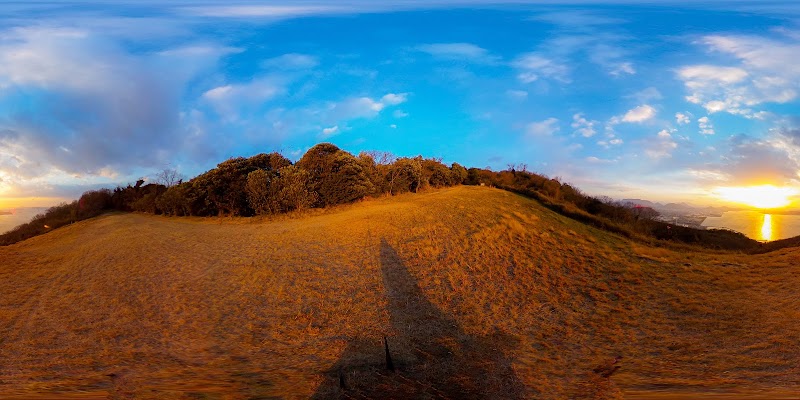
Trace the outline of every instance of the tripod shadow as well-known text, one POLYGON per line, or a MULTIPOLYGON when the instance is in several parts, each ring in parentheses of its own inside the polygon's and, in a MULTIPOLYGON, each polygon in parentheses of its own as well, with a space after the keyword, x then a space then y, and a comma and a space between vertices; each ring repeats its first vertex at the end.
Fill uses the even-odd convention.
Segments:
POLYGON ((512 337, 498 333, 484 337, 475 337, 466 333, 457 322, 429 301, 397 253, 385 240, 381 240, 380 257, 383 280, 389 307, 391 329, 387 336, 387 343, 383 343, 383 338, 355 338, 351 340, 337 362, 325 375, 325 379, 312 398, 319 399, 339 398, 344 399, 380 398, 385 399, 418 398, 443 398, 464 399, 487 398, 523 398, 525 389, 514 373, 511 360, 505 357, 504 350, 514 346, 512 337), (394 370, 389 370, 385 347, 387 344, 394 370))

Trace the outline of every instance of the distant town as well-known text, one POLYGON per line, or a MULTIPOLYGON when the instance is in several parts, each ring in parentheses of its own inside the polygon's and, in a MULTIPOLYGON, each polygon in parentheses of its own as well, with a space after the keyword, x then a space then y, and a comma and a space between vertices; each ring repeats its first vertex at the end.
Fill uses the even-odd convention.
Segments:
POLYGON ((706 218, 711 217, 721 217, 724 212, 729 211, 736 210, 736 208, 728 207, 694 206, 687 203, 668 203, 664 204, 640 199, 624 199, 623 202, 652 208, 660 214, 656 219, 660 221, 680 226, 698 229, 707 229, 702 225, 706 218))

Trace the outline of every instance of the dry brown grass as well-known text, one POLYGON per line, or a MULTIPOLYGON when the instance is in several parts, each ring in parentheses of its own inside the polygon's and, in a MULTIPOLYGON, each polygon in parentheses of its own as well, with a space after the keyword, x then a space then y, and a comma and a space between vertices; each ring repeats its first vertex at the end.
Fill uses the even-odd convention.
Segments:
POLYGON ((786 398, 800 389, 800 277, 797 265, 800 253, 792 248, 756 256, 645 247, 570 220, 519 196, 488 188, 462 187, 375 200, 323 212, 267 220, 170 218, 130 214, 111 215, 81 222, 0 250, 0 398, 106 397, 115 398, 416 398, 678 398, 710 394, 716 397, 786 398), (592 369, 622 354, 621 370, 609 379, 599 378, 592 369), (387 335, 398 372, 384 371, 382 337, 387 335), (349 389, 338 389, 340 370, 349 389))

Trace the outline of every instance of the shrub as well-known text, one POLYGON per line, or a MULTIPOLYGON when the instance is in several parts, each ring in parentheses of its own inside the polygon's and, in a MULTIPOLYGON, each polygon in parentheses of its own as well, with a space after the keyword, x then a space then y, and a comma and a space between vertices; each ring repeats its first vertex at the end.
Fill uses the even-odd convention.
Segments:
POLYGON ((190 206, 188 196, 188 190, 191 184, 185 183, 181 183, 170 187, 160 196, 156 200, 156 205, 165 215, 180 216, 190 215, 190 206))
POLYGON ((78 202, 77 219, 83 219, 95 216, 112 207, 112 192, 108 189, 101 189, 94 191, 87 191, 81 196, 78 202))

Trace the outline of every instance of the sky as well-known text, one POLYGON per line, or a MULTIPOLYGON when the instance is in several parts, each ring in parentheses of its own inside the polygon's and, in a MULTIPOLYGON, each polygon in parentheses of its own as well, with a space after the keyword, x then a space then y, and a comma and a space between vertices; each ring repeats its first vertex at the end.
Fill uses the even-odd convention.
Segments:
POLYGON ((171 167, 190 178, 231 157, 278 151, 294 161, 317 142, 330 142, 355 154, 364 150, 389 151, 399 156, 441 157, 446 162, 503 171, 511 164, 566 181, 593 195, 702 203, 715 199, 719 188, 769 184, 781 187, 800 187, 800 5, 783 1, 517 1, 506 3, 479 1, 350 1, 335 2, 305 1, 80 1, 3 2, 0 6, 0 207, 46 206, 77 197, 85 190, 129 184, 171 167))

